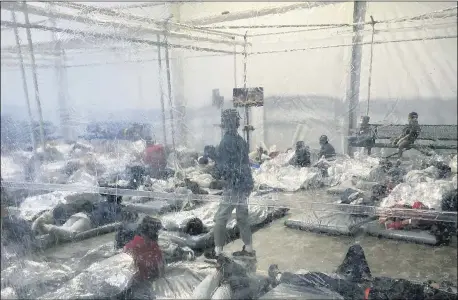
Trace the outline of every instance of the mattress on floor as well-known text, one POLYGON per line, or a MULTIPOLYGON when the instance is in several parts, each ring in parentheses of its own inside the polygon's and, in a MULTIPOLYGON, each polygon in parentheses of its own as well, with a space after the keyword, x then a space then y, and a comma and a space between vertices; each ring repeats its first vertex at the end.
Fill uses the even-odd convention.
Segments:
POLYGON ((372 221, 362 226, 364 232, 370 235, 379 237, 383 237, 391 239, 406 241, 425 244, 432 245, 436 245, 438 242, 437 238, 428 231, 420 230, 389 230, 387 229, 377 221, 372 221))
POLYGON ((301 286, 289 284, 282 283, 277 286, 258 299, 314 299, 318 300, 339 299, 344 299, 341 295, 328 289, 323 287, 301 286))
POLYGON ((168 199, 166 200, 155 200, 147 201, 140 203, 124 203, 126 207, 133 210, 147 214, 151 215, 164 214, 172 211, 179 208, 183 204, 183 200, 176 200, 168 199))
MULTIPOLYGON (((204 205, 193 210, 167 214, 162 216, 161 220, 165 230, 161 231, 159 238, 168 239, 182 247, 186 246, 194 250, 207 248, 213 246, 213 239, 214 215, 218 208, 219 203, 213 202, 204 205), (205 228, 203 233, 196 235, 191 235, 184 232, 184 228, 186 228, 187 222, 194 218, 199 218, 202 222, 205 228)), ((250 222, 253 228, 261 226, 273 220, 286 215, 288 209, 272 206, 268 206, 258 202, 261 199, 257 199, 250 202, 249 210, 250 222)), ((234 240, 238 233, 238 229, 236 225, 235 210, 227 224, 227 235, 228 241, 234 240)), ((264 197, 269 195, 264 195, 264 197)))
POLYGON ((348 215, 350 214, 335 212, 331 213, 322 211, 320 212, 311 212, 293 217, 285 221, 285 226, 290 228, 313 232, 330 234, 335 235, 352 235, 354 231, 360 227, 358 226, 369 218, 365 216, 348 215))

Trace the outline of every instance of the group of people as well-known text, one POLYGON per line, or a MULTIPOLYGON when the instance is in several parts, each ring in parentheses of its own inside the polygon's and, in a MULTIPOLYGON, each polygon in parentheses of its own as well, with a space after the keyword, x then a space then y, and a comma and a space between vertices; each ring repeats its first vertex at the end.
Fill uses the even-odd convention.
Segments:
MULTIPOLYGON (((125 222, 117 235, 117 245, 133 256, 141 278, 145 279, 162 275, 164 268, 164 258, 158 244, 158 234, 162 226, 160 219, 145 216, 137 225, 138 215, 130 213, 122 204, 122 197, 108 195, 105 201, 94 203, 87 201, 76 204, 61 204, 53 209, 42 214, 33 223, 27 235, 34 236, 35 232, 42 233, 49 233, 69 239, 74 237, 76 233, 119 221, 125 222)), ((249 154, 249 148, 245 140, 237 133, 240 126, 240 117, 236 109, 227 109, 222 112, 221 121, 224 134, 218 146, 205 146, 204 154, 199 160, 199 164, 207 165, 210 159, 215 162, 209 173, 222 184, 222 200, 214 216, 214 241, 215 247, 204 254, 208 258, 220 258, 223 254, 223 248, 226 242, 226 225, 235 208, 236 218, 243 244, 242 251, 233 252, 233 256, 243 256, 249 258, 256 259, 256 253, 253 247, 251 225, 249 219, 248 198, 253 189, 254 185, 249 154)), ((164 146, 157 144, 150 138, 146 140, 146 148, 143 154, 141 165, 131 166, 132 178, 137 188, 144 175, 163 179, 173 175, 173 171, 167 169, 166 151, 164 146)), ((402 149, 408 148, 419 136, 418 113, 409 113, 409 123, 403 131, 402 135, 395 141, 402 156, 402 149)), ((302 141, 297 141, 294 157, 289 162, 293 166, 306 167, 311 167, 311 155, 309 147, 302 141)), ((330 144, 327 135, 322 135, 319 140, 321 147, 318 156, 327 160, 333 160, 337 156, 334 147, 330 144)), ((359 136, 366 136, 366 139, 359 139, 360 144, 367 147, 369 154, 374 137, 370 131, 369 117, 364 117, 359 136)), ((13 229, 23 228, 19 226, 8 225, 7 214, 2 205, 2 229, 19 236, 13 229)), ((256 158, 260 163, 266 154, 264 150, 259 149, 256 158)))
MULTIPOLYGON (((398 150, 397 154, 400 159, 404 151, 410 149, 415 142, 418 138, 420 134, 421 130, 420 126, 418 122, 418 113, 414 112, 408 113, 408 124, 404 126, 400 135, 392 139, 391 142, 398 150)), ((371 151, 375 144, 376 137, 377 133, 374 129, 369 122, 371 118, 368 116, 362 116, 358 131, 355 135, 348 138, 349 142, 356 146, 365 148, 368 155, 371 155, 371 151)))

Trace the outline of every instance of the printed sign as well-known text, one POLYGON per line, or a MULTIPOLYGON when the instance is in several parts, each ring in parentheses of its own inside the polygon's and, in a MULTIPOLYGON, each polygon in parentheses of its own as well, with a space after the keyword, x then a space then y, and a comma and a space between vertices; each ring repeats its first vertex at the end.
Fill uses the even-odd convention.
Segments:
POLYGON ((258 87, 254 88, 233 88, 233 103, 234 107, 254 107, 252 106, 258 107, 263 106, 264 98, 264 94, 263 87, 258 87))

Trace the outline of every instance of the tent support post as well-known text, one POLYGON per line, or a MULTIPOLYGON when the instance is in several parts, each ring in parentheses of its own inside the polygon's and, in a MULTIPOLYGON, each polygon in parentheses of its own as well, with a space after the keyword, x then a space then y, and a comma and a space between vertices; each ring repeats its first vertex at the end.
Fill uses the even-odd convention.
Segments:
MULTIPOLYGON (((17 52, 20 64, 21 75, 22 79, 23 88, 27 106, 30 125, 31 140, 34 152, 36 152, 37 146, 36 139, 34 133, 34 122, 31 108, 27 82, 25 70, 24 63, 19 36, 18 26, 13 27, 17 48, 17 52)), ((11 11, 12 20, 15 25, 16 23, 16 16, 14 11, 11 11)))
POLYGON ((28 43, 28 45, 31 57, 31 62, 33 81, 34 85, 35 95, 39 117, 39 121, 40 137, 42 146, 44 151, 46 146, 45 141, 44 130, 43 125, 44 125, 39 91, 37 75, 37 71, 35 58, 34 51, 31 34, 29 17, 28 14, 27 5, 25 1, 22 4, 26 27, 26 32, 28 43))
POLYGON ((167 144, 166 125, 166 115, 165 111, 164 94, 162 82, 162 70, 161 51, 160 40, 160 36, 161 35, 157 34, 157 38, 158 46, 157 44, 158 58, 159 78, 160 99, 161 107, 162 126, 163 132, 163 142, 165 146, 167 144))
POLYGON ((366 12, 366 1, 354 1, 353 19, 353 23, 357 23, 353 27, 352 48, 350 66, 350 80, 346 95, 346 100, 349 106, 348 109, 348 128, 347 135, 344 139, 344 150, 349 156, 353 156, 353 150, 349 143, 347 137, 353 134, 357 124, 357 111, 359 103, 360 81, 362 54, 362 46, 361 44, 363 40, 362 30, 364 29, 365 16, 366 12))

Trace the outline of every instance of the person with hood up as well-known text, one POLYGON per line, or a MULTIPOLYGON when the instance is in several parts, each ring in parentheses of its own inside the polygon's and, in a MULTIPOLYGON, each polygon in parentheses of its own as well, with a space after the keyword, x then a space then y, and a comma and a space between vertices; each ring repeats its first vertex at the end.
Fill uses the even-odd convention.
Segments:
POLYGON ((294 156, 293 156, 289 162, 290 165, 301 167, 308 167, 311 165, 311 161, 310 156, 311 158, 310 150, 308 146, 305 146, 305 143, 302 141, 298 141, 296 144, 296 148, 294 156))
POLYGON ((398 147, 398 155, 400 159, 404 149, 410 149, 420 134, 421 130, 420 126, 418 122, 418 115, 415 111, 408 114, 408 124, 404 127, 402 132, 400 136, 394 140, 394 144, 398 147))
POLYGON ((214 229, 215 249, 210 253, 206 253, 206 258, 215 258, 222 254, 223 249, 226 239, 226 225, 235 208, 237 224, 240 230, 240 235, 244 245, 241 251, 233 253, 234 256, 242 256, 255 258, 255 252, 252 247, 252 234, 249 219, 248 205, 247 201, 254 185, 249 158, 249 149, 245 140, 239 135, 237 131, 240 125, 240 117, 236 109, 227 109, 222 112, 221 124, 225 132, 214 156, 217 170, 221 179, 225 181, 225 185, 223 191, 223 197, 214 218, 215 224, 214 229))
POLYGON ((145 216, 140 224, 137 232, 131 241, 128 242, 124 247, 124 251, 132 256, 135 264, 138 270, 138 277, 139 281, 153 279, 161 276, 164 274, 165 264, 164 256, 158 244, 158 235, 159 231, 162 227, 162 223, 159 219, 148 216, 145 216))

